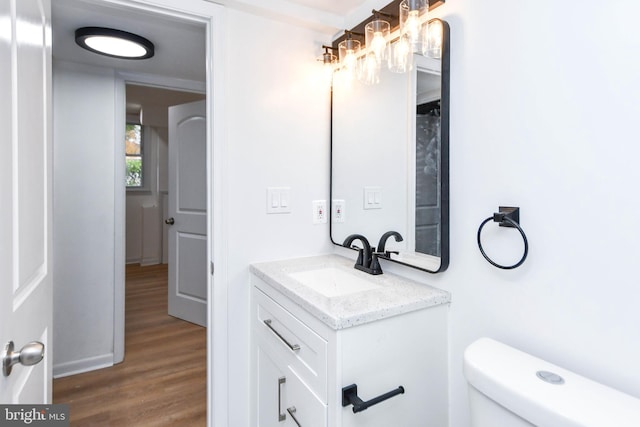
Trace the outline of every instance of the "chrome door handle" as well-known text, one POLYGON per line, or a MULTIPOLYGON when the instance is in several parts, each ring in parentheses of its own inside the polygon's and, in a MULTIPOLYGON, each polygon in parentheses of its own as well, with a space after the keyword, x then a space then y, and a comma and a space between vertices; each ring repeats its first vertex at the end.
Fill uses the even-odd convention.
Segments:
POLYGON ((44 344, 36 341, 26 344, 20 351, 16 352, 14 350, 14 345, 13 341, 11 341, 5 345, 5 348, 2 354, 2 368, 4 377, 11 375, 13 365, 20 363, 25 366, 31 366, 40 362, 44 356, 44 344))
POLYGON ((286 379, 284 376, 278 378, 278 421, 280 422, 285 420, 287 415, 280 411, 282 410, 281 409, 281 386, 286 383, 286 379))
POLYGON ((296 413, 296 409, 295 406, 290 407, 292 408, 287 408, 287 411, 291 417, 298 427, 301 427, 301 425, 296 418, 294 414, 296 413))
POLYGON ((290 344, 280 333, 276 331, 272 325, 271 326, 272 321, 271 319, 267 319, 262 322, 271 330, 271 331, 293 351, 299 351, 301 347, 297 344, 290 344))
POLYGON ((165 223, 165 224, 169 225, 173 225, 175 222, 174 218, 172 217, 170 218, 169 218, 164 221, 165 223))

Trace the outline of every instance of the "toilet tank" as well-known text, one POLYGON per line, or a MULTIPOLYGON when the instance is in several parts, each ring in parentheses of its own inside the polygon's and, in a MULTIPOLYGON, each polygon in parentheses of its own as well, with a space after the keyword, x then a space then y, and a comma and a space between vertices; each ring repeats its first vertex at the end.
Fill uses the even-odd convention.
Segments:
POLYGON ((554 427, 640 427, 640 400, 616 390, 583 377, 489 338, 481 338, 467 348, 464 355, 464 374, 469 384, 469 392, 472 426, 511 427, 527 426, 554 427))

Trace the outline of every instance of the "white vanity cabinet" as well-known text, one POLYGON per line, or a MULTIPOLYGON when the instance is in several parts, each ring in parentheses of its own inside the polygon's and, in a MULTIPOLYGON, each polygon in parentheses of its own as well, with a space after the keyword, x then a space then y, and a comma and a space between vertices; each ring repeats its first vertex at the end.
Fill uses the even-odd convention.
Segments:
POLYGON ((281 426, 296 426, 296 422, 302 426, 327 426, 326 389, 326 354, 327 342, 289 313, 264 293, 254 288, 252 299, 253 347, 255 380, 254 392, 258 392, 253 400, 256 404, 257 421, 254 425, 262 427, 281 426))
MULTIPOLYGON (((251 285, 252 381, 252 426, 353 427, 442 427, 448 425, 447 321, 448 297, 441 302, 422 308, 413 307, 398 313, 392 307, 378 319, 330 326, 318 313, 313 313, 293 296, 255 274, 256 270, 252 269, 251 285), (353 413, 353 406, 342 407, 342 388, 353 384, 357 385, 358 395, 364 402, 402 386, 404 392, 381 402, 361 412, 353 413)), ((322 310, 331 311, 332 305, 349 304, 350 299, 324 299, 322 310)))

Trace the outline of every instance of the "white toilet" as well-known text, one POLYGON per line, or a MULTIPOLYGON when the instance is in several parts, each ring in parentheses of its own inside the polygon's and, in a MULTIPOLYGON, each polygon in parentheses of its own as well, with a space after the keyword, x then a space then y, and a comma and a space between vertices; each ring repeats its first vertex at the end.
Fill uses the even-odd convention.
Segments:
POLYGON ((590 380, 525 353, 488 338, 481 338, 467 348, 464 357, 464 373, 469 385, 470 413, 473 427, 513 427, 528 426, 551 427, 640 427, 640 400, 616 390, 590 380))

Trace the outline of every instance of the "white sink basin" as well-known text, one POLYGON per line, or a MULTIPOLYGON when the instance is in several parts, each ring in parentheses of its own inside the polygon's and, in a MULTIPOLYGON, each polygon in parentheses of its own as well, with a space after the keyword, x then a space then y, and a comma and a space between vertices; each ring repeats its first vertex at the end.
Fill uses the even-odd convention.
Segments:
POLYGON ((354 274, 334 267, 325 268, 293 273, 288 274, 295 280, 328 298, 336 297, 379 288, 379 285, 363 279, 354 274))

